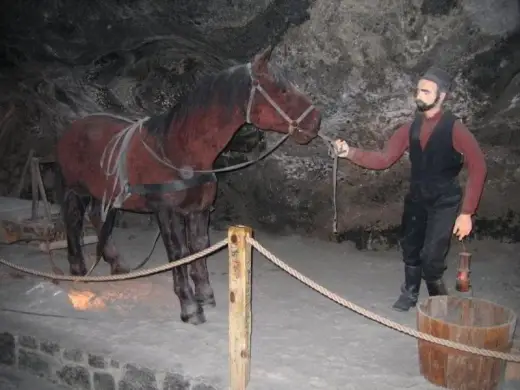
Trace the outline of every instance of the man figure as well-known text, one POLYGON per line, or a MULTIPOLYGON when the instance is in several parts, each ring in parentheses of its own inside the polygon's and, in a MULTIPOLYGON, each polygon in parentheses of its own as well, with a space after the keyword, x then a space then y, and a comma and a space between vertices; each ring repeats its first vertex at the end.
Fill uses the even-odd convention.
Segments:
POLYGON ((344 140, 337 140, 335 146, 340 156, 368 169, 387 169, 399 160, 408 148, 411 165, 411 174, 409 191, 405 198, 402 220, 403 237, 401 243, 405 268, 405 279, 401 289, 401 294, 392 307, 399 311, 407 311, 417 303, 421 281, 421 278, 425 280, 429 296, 446 295, 447 291, 442 278, 447 267, 445 259, 448 252, 452 233, 461 240, 472 231, 472 216, 475 212, 483 189, 487 169, 484 156, 476 140, 466 127, 449 112, 443 112, 442 106, 450 87, 451 79, 445 71, 434 67, 429 69, 419 81, 417 86, 416 97, 417 112, 413 121, 402 126, 392 135, 383 151, 367 151, 349 146, 344 140), (463 201, 461 206, 462 193, 457 177, 464 163, 467 167, 469 174, 463 201))

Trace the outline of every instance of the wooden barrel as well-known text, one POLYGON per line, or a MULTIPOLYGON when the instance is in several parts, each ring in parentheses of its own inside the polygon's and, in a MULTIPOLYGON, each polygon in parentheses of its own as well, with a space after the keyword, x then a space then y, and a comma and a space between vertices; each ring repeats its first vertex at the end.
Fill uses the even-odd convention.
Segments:
MULTIPOLYGON (((511 351, 516 322, 516 315, 512 310, 481 299, 446 296, 438 296, 429 298, 417 306, 417 322, 418 330, 436 337, 453 341, 471 346, 509 353, 511 351)), ((418 339, 420 372, 428 381, 438 386, 453 390, 497 390, 503 381, 505 372, 506 362, 499 359, 490 358, 453 349, 418 339)))
MULTIPOLYGON (((505 377, 506 381, 514 382, 520 390, 520 363, 514 362, 507 362, 506 369, 505 377)), ((514 340, 512 348, 511 353, 520 355, 520 340, 514 340)))

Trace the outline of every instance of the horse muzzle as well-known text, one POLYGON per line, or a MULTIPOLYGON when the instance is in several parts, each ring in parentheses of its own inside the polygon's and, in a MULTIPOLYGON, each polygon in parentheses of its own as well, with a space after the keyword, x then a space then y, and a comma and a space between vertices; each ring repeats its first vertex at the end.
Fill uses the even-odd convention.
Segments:
POLYGON ((307 118, 302 123, 298 125, 293 127, 292 138, 299 144, 305 145, 311 141, 317 136, 321 126, 321 121, 322 119, 321 114, 318 109, 314 108, 307 118))

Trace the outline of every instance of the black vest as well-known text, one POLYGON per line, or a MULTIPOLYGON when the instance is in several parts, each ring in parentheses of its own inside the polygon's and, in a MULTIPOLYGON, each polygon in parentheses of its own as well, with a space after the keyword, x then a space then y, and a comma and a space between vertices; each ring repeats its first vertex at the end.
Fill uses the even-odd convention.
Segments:
POLYGON ((458 184, 457 178, 463 166, 463 156, 454 149, 452 140, 453 126, 457 118, 451 112, 444 112, 433 130, 427 143, 423 151, 420 142, 420 133, 423 116, 421 113, 416 114, 415 118, 410 128, 409 137, 409 157, 411 164, 411 185, 437 185, 458 184))

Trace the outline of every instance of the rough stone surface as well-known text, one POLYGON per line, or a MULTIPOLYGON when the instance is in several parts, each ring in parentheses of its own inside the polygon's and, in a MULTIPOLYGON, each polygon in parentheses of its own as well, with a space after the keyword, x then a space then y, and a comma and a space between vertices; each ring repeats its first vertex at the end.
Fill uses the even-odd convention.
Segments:
MULTIPOLYGON (((457 79, 449 107, 467 123, 481 142, 488 157, 489 170, 488 181, 479 212, 477 235, 504 236, 506 226, 517 229, 509 232, 509 238, 518 239, 518 220, 508 215, 518 213, 519 205, 515 199, 503 199, 503 190, 514 193, 518 185, 514 175, 518 153, 510 140, 516 132, 520 117, 516 108, 519 91, 515 75, 520 69, 518 37, 519 16, 518 3, 514 0, 500 3, 500 8, 494 9, 494 3, 483 1, 464 1, 435 13, 426 1, 413 2, 404 7, 398 2, 377 1, 370 3, 337 0, 330 2, 317 2, 310 8, 310 19, 301 25, 290 28, 275 51, 276 60, 301 76, 304 89, 317 99, 325 114, 324 132, 345 138, 351 145, 378 149, 399 124, 412 116, 410 98, 417 75, 433 64, 447 68, 457 79), (476 16, 480 8, 493 9, 494 17, 484 31, 482 18, 476 16), (502 222, 491 229, 488 222, 502 217, 502 222)), ((288 226, 305 233, 327 230, 331 219, 330 192, 330 163, 315 156, 323 155, 323 150, 317 142, 308 149, 292 145, 281 148, 277 158, 264 161, 263 170, 245 173, 239 178, 229 177, 233 190, 224 187, 221 202, 231 198, 238 206, 232 209, 234 222, 247 219, 246 223, 282 231, 288 226), (255 195, 233 195, 246 194, 253 185, 255 195), (277 189, 272 194, 267 188, 277 189)), ((385 230, 399 224, 403 197, 407 187, 408 163, 405 159, 387 171, 379 172, 367 171, 346 162, 340 162, 339 206, 340 210, 339 225, 342 230, 352 231, 370 226, 376 230, 385 230)))
MULTIPOLYGON (((62 377, 66 366, 72 378, 91 378, 91 390, 104 390, 115 384, 117 389, 156 389, 161 390, 228 389, 228 274, 227 249, 208 257, 210 277, 217 302, 217 308, 205 308, 207 323, 196 327, 182 323, 179 318, 179 306, 173 292, 170 272, 139 279, 109 283, 54 283, 36 278, 18 278, 0 267, 0 331, 18 335, 15 355, 21 357, 17 368, 31 369, 23 355, 31 352, 47 363, 49 369, 41 372, 49 379, 66 384, 62 377), (118 369, 111 364, 104 369, 92 368, 86 358, 77 363, 59 358, 72 349, 81 350, 83 356, 97 356, 120 363, 118 369), (44 342, 59 342, 61 355, 50 356, 39 349, 27 350, 20 342, 25 335, 31 335, 39 346, 44 342), (74 308, 75 297, 88 295, 92 306, 74 308)), ((251 380, 248 390, 327 389, 366 390, 377 386, 377 390, 435 390, 420 374, 416 340, 356 314, 340 306, 286 274, 255 251, 253 255, 253 323, 251 380)), ((360 252, 347 243, 335 244, 307 238, 274 236, 255 230, 255 238, 287 264, 333 292, 364 308, 404 325, 416 328, 416 312, 398 313, 390 308, 398 294, 403 275, 401 255, 396 251, 360 252)), ((487 241, 467 243, 467 250, 472 252, 472 275, 473 295, 505 306, 520 314, 520 264, 517 260, 520 245, 487 241)), ((152 229, 116 229, 114 241, 129 264, 136 265, 148 254, 149 245, 156 232, 152 229)), ((4 248, 2 256, 22 266, 48 271, 47 255, 27 245, 14 245, 4 248)), ((454 242, 448 260, 448 270, 445 276, 449 290, 453 295, 460 245, 454 242)), ((508 364, 509 371, 503 390, 517 390, 518 369, 508 364)), ((165 248, 159 245, 146 267, 154 267, 165 263, 165 248)), ((67 263, 65 251, 56 251, 53 257, 56 266, 65 269, 67 263)), ((94 271, 93 275, 106 275, 109 267, 102 262, 94 271)), ((212 243, 225 237, 225 232, 211 232, 212 243)), ((86 258, 92 260, 96 246, 86 246, 86 258)), ((426 291, 422 287, 420 300, 426 299, 426 291)))
POLYGON ((84 390, 90 390, 91 387, 89 371, 85 368, 80 366, 67 365, 60 369, 57 373, 58 377, 64 382, 74 388, 84 390))
POLYGON ((41 378, 31 374, 26 371, 22 371, 9 366, 0 365, 0 389, 5 390, 70 390, 70 388, 58 384, 52 383, 41 378))
POLYGON ((191 390, 214 390, 216 389, 212 386, 204 384, 197 384, 191 388, 193 389, 191 390))
POLYGON ((189 390, 190 388, 190 383, 183 376, 176 374, 175 375, 167 374, 165 378, 163 386, 163 390, 189 390))
POLYGON ((22 370, 29 378, 35 376, 46 379, 40 382, 47 389, 108 390, 211 390, 216 388, 209 385, 201 384, 199 377, 194 379, 176 372, 155 371, 132 363, 122 364, 108 356, 89 353, 88 350, 83 351, 76 348, 65 347, 46 338, 40 341, 36 337, 20 334, 16 336, 8 332, 2 332, 0 336, 0 389, 5 390, 15 389, 26 390, 24 385, 17 378, 14 371, 13 374, 4 375, 3 367, 8 367, 12 370, 22 370), (88 359, 82 359, 88 355, 88 359))
POLYGON ((38 347, 38 342, 33 337, 29 336, 20 336, 19 341, 20 345, 26 348, 33 349, 37 349, 38 347))
POLYGON ((40 346, 41 351, 45 352, 45 353, 53 356, 59 354, 60 350, 60 348, 58 344, 51 342, 42 342, 41 341, 40 346))
POLYGON ((18 354, 19 368, 27 370, 37 375, 46 376, 50 376, 50 366, 46 358, 42 356, 35 352, 27 350, 19 349, 18 354))
POLYGON ((155 374, 154 372, 148 369, 144 368, 139 368, 133 365, 129 364, 125 368, 126 372, 124 374, 123 378, 119 381, 118 388, 121 390, 158 390, 155 374))
POLYGON ((102 356, 90 355, 89 353, 88 361, 89 365, 95 368, 98 368, 103 369, 106 367, 106 363, 104 358, 102 356))
POLYGON ((79 350, 75 349, 69 349, 71 350, 66 349, 63 353, 63 356, 65 360, 69 360, 75 362, 79 362, 83 361, 84 357, 83 352, 79 350))
MULTIPOLYGON (((417 0, 410 2, 378 0, 369 3, 359 0, 303 1, 299 0, 213 1, 136 1, 129 3, 99 0, 72 6, 59 2, 11 2, 1 10, 4 41, 0 41, 2 77, 0 84, 4 92, 0 98, 0 117, 7 117, 2 124, 1 147, 0 193, 10 193, 18 181, 29 148, 34 147, 39 155, 51 154, 56 137, 72 119, 92 112, 107 111, 135 117, 161 112, 172 106, 201 76, 246 60, 269 43, 277 45, 272 60, 288 69, 296 83, 311 96, 324 113, 323 132, 344 138, 352 145, 378 149, 398 125, 412 116, 411 93, 418 75, 430 65, 443 66, 455 76, 455 87, 448 106, 468 124, 486 152, 489 171, 486 189, 479 209, 476 236, 520 240, 520 202, 514 196, 502 197, 520 191, 518 140, 520 81, 520 14, 518 0, 473 0, 451 1, 417 0)), ((331 161, 319 139, 304 147, 288 142, 266 160, 245 171, 222 176, 213 222, 215 227, 239 222, 279 233, 295 233, 325 237, 331 229, 331 161)), ((396 241, 379 238, 381 232, 388 238, 399 224, 403 197, 407 187, 408 163, 405 159, 387 171, 371 172, 341 161, 339 177, 339 226, 342 238, 356 241, 360 247, 384 248, 396 241)), ((250 147, 263 137, 238 137, 216 164, 220 166, 253 158, 262 147, 272 145, 277 136, 270 134, 256 148, 250 147)), ((53 176, 50 167, 44 167, 44 182, 52 188, 53 176)))
POLYGON ((0 364, 13 365, 15 364, 15 340, 12 334, 6 333, 2 333, 0 336, 0 364))
POLYGON ((114 379, 113 376, 107 373, 103 373, 95 372, 93 375, 94 390, 116 390, 116 384, 114 379))

